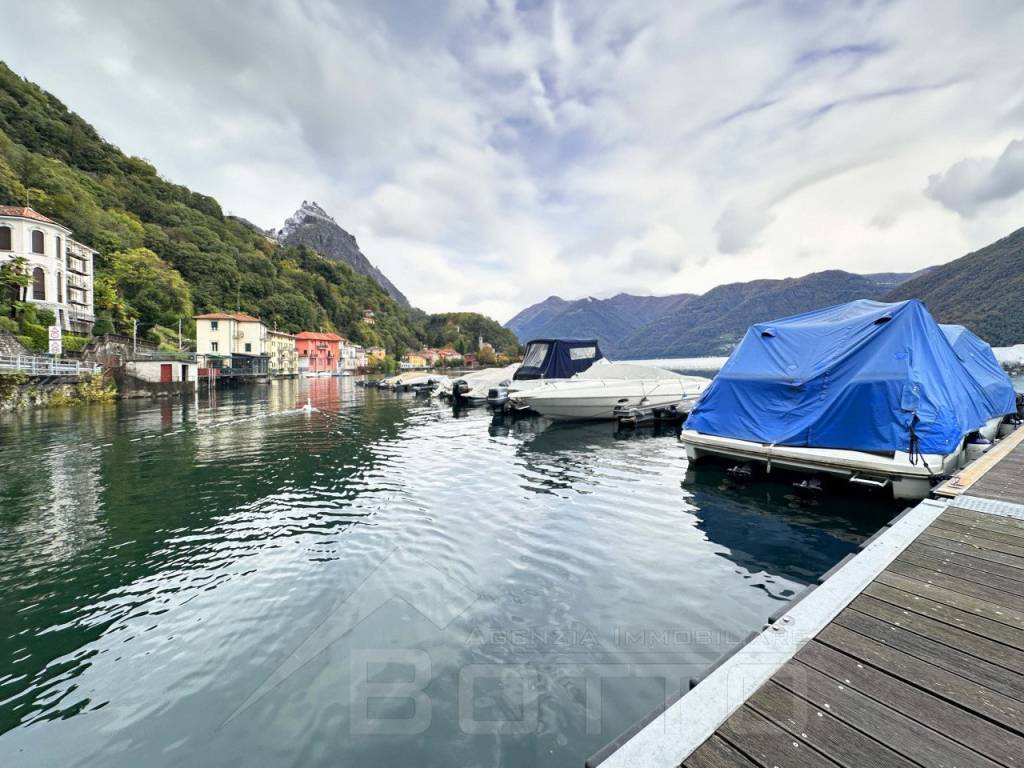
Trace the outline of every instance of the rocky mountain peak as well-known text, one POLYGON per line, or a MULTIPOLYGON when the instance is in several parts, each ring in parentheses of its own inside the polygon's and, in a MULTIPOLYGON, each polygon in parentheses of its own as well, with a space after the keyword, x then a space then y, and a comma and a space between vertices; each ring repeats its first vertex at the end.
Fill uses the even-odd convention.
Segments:
POLYGON ((321 222, 336 225, 336 221, 316 202, 304 200, 297 210, 285 221, 283 226, 277 232, 277 237, 282 241, 298 228, 305 224, 321 222))
POLYGON ((409 306, 408 300, 390 281, 361 251, 354 236, 345 230, 317 202, 304 200, 297 210, 285 222, 281 229, 271 233, 280 243, 287 245, 303 245, 317 252, 327 259, 344 262, 357 272, 373 279, 400 304, 409 306))

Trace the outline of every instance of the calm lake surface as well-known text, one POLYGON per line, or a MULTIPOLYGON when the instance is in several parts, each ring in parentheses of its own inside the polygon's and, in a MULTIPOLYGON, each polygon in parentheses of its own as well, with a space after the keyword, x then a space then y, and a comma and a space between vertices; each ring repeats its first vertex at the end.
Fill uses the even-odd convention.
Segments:
POLYGON ((675 435, 617 433, 614 424, 556 425, 539 419, 496 424, 486 409, 457 412, 436 402, 358 388, 351 379, 315 379, 220 392, 212 402, 137 402, 0 416, 0 765, 77 766, 582 766, 583 759, 664 701, 898 511, 891 505, 863 498, 827 498, 809 506, 798 501, 783 482, 733 488, 720 467, 689 469, 675 435), (308 396, 322 412, 297 412, 308 396))

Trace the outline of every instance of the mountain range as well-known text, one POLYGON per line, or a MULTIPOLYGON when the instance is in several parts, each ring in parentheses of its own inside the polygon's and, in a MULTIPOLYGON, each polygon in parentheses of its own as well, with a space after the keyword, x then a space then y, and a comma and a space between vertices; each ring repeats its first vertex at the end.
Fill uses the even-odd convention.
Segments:
POLYGON ((729 354, 750 324, 862 298, 889 301, 920 298, 939 322, 963 324, 995 346, 1007 346, 1024 341, 1024 314, 1019 306, 1024 295, 1024 227, 986 247, 945 264, 910 273, 855 274, 839 270, 822 271, 797 278, 759 280, 721 285, 701 295, 681 294, 657 297, 620 294, 608 299, 587 298, 569 301, 555 295, 525 309, 505 324, 522 340, 550 336, 599 338, 605 352, 614 358, 628 359, 729 354))
POLYGON ((775 280, 767 279, 721 285, 703 294, 680 294, 658 297, 620 294, 608 299, 587 298, 569 302, 555 295, 522 311, 506 324, 524 342, 532 338, 552 336, 598 338, 605 353, 614 358, 627 359, 728 354, 751 323, 861 298, 880 298, 900 282, 911 278, 910 274, 859 275, 837 270, 832 270, 794 278, 775 280))

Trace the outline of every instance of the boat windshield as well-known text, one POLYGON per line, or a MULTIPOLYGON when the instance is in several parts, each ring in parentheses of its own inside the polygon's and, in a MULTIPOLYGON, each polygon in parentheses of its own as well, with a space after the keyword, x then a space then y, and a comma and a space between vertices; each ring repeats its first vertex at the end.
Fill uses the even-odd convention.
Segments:
POLYGON ((546 343, 536 343, 529 346, 522 363, 522 368, 538 368, 542 366, 547 354, 549 345, 546 343))

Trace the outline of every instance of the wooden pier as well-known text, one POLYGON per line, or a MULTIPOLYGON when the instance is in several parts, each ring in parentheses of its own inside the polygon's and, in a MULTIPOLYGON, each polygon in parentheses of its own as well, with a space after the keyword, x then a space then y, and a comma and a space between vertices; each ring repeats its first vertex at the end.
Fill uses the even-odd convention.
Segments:
POLYGON ((586 765, 604 768, 751 768, 899 766, 1024 767, 1024 429, 1018 430, 994 448, 992 458, 956 479, 947 499, 923 501, 866 542, 861 552, 839 565, 823 582, 650 722, 591 758, 586 765))

